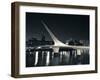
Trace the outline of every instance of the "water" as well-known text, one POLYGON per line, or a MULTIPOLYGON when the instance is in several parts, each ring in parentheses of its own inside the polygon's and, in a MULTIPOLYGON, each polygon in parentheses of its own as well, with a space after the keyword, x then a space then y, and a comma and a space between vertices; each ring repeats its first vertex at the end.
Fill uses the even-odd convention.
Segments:
POLYGON ((45 66, 53 66, 68 65, 80 65, 89 64, 89 50, 85 50, 85 49, 80 50, 78 49, 79 50, 71 49, 60 49, 58 53, 54 53, 52 49, 39 49, 37 50, 27 50, 26 53, 26 67, 30 67, 45 66))

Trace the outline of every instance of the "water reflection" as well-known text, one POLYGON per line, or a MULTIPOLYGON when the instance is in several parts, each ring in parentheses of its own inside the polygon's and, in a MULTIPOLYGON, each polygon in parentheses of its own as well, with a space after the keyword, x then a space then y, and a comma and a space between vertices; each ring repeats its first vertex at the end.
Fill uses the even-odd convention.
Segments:
POLYGON ((26 54, 26 67, 30 67, 43 66, 54 66, 57 65, 55 66, 64 65, 74 65, 85 64, 89 64, 89 50, 85 49, 77 49, 77 50, 70 48, 65 49, 67 48, 60 48, 59 52, 58 53, 54 53, 52 49, 27 49, 26 54))

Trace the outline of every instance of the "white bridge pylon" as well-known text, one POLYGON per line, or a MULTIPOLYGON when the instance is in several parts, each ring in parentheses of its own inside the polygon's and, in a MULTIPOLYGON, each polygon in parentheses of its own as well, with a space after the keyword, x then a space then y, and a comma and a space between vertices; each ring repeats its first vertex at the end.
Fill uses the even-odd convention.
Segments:
POLYGON ((68 46, 66 45, 57 39, 55 36, 50 30, 47 26, 43 21, 41 21, 45 28, 47 30, 51 37, 54 42, 54 46, 51 47, 53 47, 53 51, 56 53, 60 52, 59 51, 59 47, 55 47, 58 46, 68 46))
POLYGON ((54 46, 60 46, 58 45, 65 46, 65 44, 58 40, 55 36, 50 30, 47 26, 43 21, 41 21, 45 28, 47 30, 54 42, 54 46))

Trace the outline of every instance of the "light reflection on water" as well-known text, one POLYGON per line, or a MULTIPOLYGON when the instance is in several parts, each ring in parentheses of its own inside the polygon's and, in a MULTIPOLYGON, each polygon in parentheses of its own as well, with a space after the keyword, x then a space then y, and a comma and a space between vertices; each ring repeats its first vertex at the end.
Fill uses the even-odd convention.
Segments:
POLYGON ((64 49, 59 50, 59 53, 54 53, 52 49, 46 49, 44 50, 27 50, 26 53, 26 67, 30 67, 43 66, 53 66, 68 65, 78 65, 89 64, 89 50, 84 50, 86 49, 82 50, 78 50, 70 49, 66 49, 62 50, 64 49))

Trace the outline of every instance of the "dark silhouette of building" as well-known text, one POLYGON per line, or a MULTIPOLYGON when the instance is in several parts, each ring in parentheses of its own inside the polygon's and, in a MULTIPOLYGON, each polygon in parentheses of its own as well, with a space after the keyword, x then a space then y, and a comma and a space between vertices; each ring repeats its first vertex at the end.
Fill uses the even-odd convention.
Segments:
POLYGON ((77 40, 71 40, 73 39, 69 40, 68 45, 72 45, 81 46, 84 44, 82 43, 81 42, 77 40))
POLYGON ((27 47, 31 47, 43 45, 53 45, 55 43, 52 41, 47 41, 44 35, 42 35, 41 40, 39 40, 36 38, 31 38, 30 40, 26 41, 26 45, 27 47))

